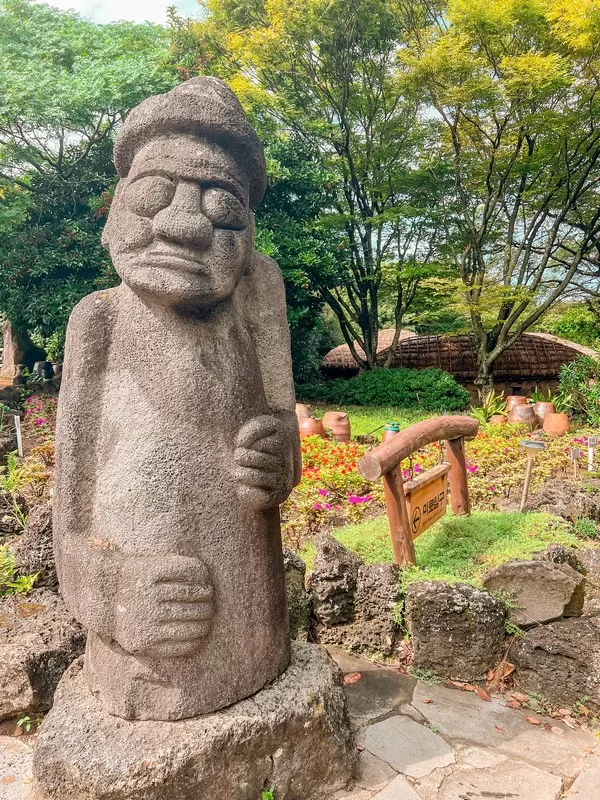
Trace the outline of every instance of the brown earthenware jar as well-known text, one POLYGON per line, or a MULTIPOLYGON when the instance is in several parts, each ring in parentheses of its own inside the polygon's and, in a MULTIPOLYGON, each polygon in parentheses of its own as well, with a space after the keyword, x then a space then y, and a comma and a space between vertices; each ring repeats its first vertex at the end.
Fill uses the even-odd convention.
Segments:
POLYGON ((514 405, 508 415, 508 422, 513 424, 518 423, 526 424, 530 430, 534 430, 537 426, 538 422, 535 412, 532 406, 526 403, 524 404, 518 404, 514 405))
POLYGON ((303 417, 298 420, 299 424, 300 438, 302 439, 307 437, 316 435, 322 438, 327 438, 322 420, 310 417, 303 417))
POLYGON ((312 409, 310 405, 301 403, 296 403, 295 407, 295 411, 298 419, 303 418, 310 418, 312 415, 312 409))
POLYGON ((495 414, 491 416, 490 421, 490 425, 499 425, 504 424, 508 421, 507 420, 506 416, 503 414, 495 414))
POLYGON ((546 414, 543 424, 543 431, 550 437, 554 437, 563 435, 569 431, 570 423, 568 415, 563 413, 550 413, 552 412, 546 414))
POLYGON ((507 412, 510 412, 514 406, 519 405, 527 404, 527 398, 524 396, 507 396, 505 408, 507 412))
POLYGON ((343 412, 329 411, 324 414, 322 421, 325 428, 330 429, 334 440, 341 442, 349 442, 351 437, 351 429, 348 414, 343 412))
POLYGON ((556 409, 553 403, 549 402, 539 401, 533 405, 534 410, 539 422, 540 427, 542 427, 545 418, 548 413, 556 413, 556 409))

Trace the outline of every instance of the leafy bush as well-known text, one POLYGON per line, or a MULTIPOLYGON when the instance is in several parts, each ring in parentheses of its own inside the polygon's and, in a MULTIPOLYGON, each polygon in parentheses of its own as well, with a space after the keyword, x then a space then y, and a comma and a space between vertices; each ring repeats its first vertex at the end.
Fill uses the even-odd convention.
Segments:
POLYGON ((488 393, 480 407, 471 406, 471 415, 481 424, 489 423, 492 417, 496 415, 506 415, 505 406, 505 401, 503 393, 496 394, 494 391, 488 393))
POLYGON ((569 364, 564 364, 560 371, 559 380, 559 394, 569 398, 570 404, 574 411, 584 415, 594 425, 600 425, 600 362, 591 356, 580 356, 569 364))
POLYGON ((428 411, 456 411, 464 409, 470 401, 470 396, 467 390, 460 386, 450 374, 438 368, 414 369, 387 369, 380 368, 365 372, 349 379, 338 378, 321 384, 307 384, 296 386, 296 392, 299 400, 341 405, 351 405, 370 406, 379 405, 406 408, 420 407, 428 411))

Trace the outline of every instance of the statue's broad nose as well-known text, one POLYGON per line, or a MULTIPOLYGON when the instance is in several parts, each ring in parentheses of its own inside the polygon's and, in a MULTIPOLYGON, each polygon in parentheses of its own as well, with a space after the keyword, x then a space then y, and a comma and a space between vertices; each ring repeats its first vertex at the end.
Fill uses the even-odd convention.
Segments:
POLYGON ((213 230, 212 224, 202 211, 201 204, 202 190, 197 184, 181 181, 178 185, 171 204, 162 210, 155 216, 153 224, 153 232, 159 238, 176 242, 183 245, 191 246, 195 249, 206 249, 212 240, 213 230))

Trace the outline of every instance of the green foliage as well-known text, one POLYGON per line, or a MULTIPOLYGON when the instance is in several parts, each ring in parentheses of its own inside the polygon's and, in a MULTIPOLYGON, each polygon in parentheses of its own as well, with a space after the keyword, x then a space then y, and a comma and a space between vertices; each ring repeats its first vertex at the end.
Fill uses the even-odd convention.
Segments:
POLYGON ((581 518, 576 521, 574 527, 574 531, 576 535, 583 539, 596 539, 600 538, 600 532, 597 524, 594 520, 587 518, 581 518))
POLYGON ((597 318, 592 309, 595 307, 591 304, 568 302, 559 302, 547 312, 533 329, 545 332, 591 348, 598 348, 600 344, 600 326, 597 318))
POLYGON ((575 412, 584 415, 592 425, 600 425, 600 362, 591 356, 580 356, 569 364, 564 364, 560 371, 559 380, 559 393, 562 397, 567 398, 570 406, 575 412))
POLYGON ((36 717, 34 721, 29 715, 26 715, 17 720, 17 726, 29 734, 35 727, 36 730, 39 729, 43 722, 43 717, 36 717))
MULTIPOLYGON (((526 559, 550 543, 558 543, 566 546, 581 547, 581 541, 563 520, 546 513, 521 514, 516 512, 494 512, 476 511, 470 516, 447 516, 415 540, 417 566, 404 570, 403 579, 405 587, 416 581, 443 580, 451 583, 464 582, 480 587, 482 575, 486 570, 512 559, 526 559)), ((355 552, 368 563, 392 562, 393 555, 387 518, 381 517, 374 520, 336 530, 333 535, 345 546, 355 552)))
POLYGON ((504 631, 508 637, 513 637, 517 639, 521 639, 525 637, 525 633, 518 625, 507 618, 505 618, 504 623, 504 631))
POLYGON ((487 394, 482 402, 481 406, 477 407, 471 406, 471 415, 482 424, 488 423, 494 415, 505 414, 505 399, 503 393, 496 393, 492 391, 487 394))
POLYGON ((0 546, 0 596, 23 594, 29 594, 32 590, 38 574, 27 576, 21 576, 17 575, 17 566, 15 557, 9 549, 7 543, 0 546))
POLYGON ((273 786, 271 789, 265 790, 261 792, 261 800, 275 800, 275 795, 273 786))
POLYGON ((464 409, 468 403, 470 398, 468 391, 459 385, 450 374, 434 367, 421 370, 407 369, 386 369, 378 368, 347 379, 337 379, 320 384, 297 386, 297 396, 303 400, 343 405, 394 406, 401 408, 421 408, 428 411, 451 411, 464 409))

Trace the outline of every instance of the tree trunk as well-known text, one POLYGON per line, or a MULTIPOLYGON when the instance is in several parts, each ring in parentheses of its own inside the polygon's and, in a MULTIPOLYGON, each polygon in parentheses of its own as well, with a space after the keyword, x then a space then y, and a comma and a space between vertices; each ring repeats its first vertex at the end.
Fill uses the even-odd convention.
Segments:
POLYGON ((474 382, 477 389, 479 402, 483 403, 488 395, 493 391, 494 387, 493 364, 488 361, 488 354, 484 347, 480 346, 477 359, 477 376, 474 382))

